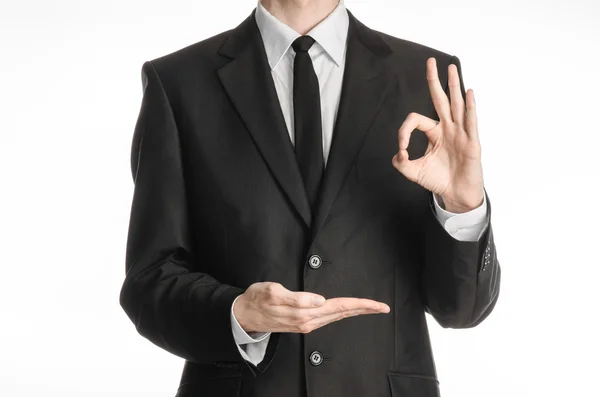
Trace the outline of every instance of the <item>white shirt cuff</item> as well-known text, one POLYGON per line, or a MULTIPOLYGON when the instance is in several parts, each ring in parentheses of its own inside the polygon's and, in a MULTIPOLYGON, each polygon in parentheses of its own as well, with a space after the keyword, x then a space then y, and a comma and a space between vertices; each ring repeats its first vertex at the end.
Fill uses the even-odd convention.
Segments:
POLYGON ((271 333, 269 332, 253 332, 247 333, 240 325, 234 315, 233 308, 236 301, 239 297, 238 295, 231 306, 230 315, 232 332, 239 351, 242 357, 253 364, 258 365, 264 358, 270 337, 271 333))
POLYGON ((458 214, 447 211, 440 206, 437 199, 436 194, 433 194, 433 198, 436 216, 445 229, 451 236, 460 241, 477 241, 487 226, 487 201, 484 196, 483 203, 478 207, 465 213, 458 214))

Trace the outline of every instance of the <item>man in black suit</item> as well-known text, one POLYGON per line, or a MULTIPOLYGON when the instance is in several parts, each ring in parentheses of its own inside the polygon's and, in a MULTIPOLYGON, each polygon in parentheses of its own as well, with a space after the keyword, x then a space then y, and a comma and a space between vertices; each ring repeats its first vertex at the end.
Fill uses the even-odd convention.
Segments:
POLYGON ((484 188, 473 90, 465 92, 458 57, 373 30, 361 23, 337 0, 263 0, 245 21, 233 29, 143 64, 142 77, 144 94, 133 138, 131 165, 135 185, 127 243, 126 272, 119 302, 140 333, 158 346, 186 360, 177 396, 344 397, 439 397, 439 389, 425 316, 428 311, 443 328, 474 328, 490 314, 499 296, 500 272, 490 220, 491 206, 484 188))

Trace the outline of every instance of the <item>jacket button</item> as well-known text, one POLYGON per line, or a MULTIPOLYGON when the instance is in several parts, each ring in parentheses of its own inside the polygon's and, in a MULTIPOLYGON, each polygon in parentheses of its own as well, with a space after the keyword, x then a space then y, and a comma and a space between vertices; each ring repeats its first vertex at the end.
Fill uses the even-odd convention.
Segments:
POLYGON ((322 354, 319 351, 315 351, 310 354, 310 362, 313 366, 317 366, 321 364, 323 360, 322 354))
POLYGON ((322 264, 322 260, 320 256, 318 255, 311 255, 308 261, 309 266, 313 269, 318 269, 322 264))

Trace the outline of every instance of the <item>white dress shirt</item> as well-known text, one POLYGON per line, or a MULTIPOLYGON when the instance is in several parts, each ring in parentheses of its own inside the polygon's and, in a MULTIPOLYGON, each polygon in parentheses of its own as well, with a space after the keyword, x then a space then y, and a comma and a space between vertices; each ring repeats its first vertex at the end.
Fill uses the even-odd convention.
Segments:
MULTIPOLYGON (((319 82, 321 101, 323 151, 326 166, 341 93, 343 75, 345 64, 346 42, 349 20, 345 6, 342 0, 334 11, 307 33, 316 41, 308 51, 319 82)), ((291 46, 292 42, 301 35, 268 12, 259 1, 255 15, 256 22, 263 40, 277 94, 292 143, 294 143, 293 84, 293 68, 295 53, 291 46)), ((436 216, 448 233, 458 240, 465 241, 476 241, 485 228, 487 211, 485 199, 481 206, 467 213, 455 214, 441 208, 434 196, 436 216)), ((242 358, 256 365, 263 360, 271 333, 247 333, 241 328, 234 315, 232 305, 230 318, 233 334, 242 358)))

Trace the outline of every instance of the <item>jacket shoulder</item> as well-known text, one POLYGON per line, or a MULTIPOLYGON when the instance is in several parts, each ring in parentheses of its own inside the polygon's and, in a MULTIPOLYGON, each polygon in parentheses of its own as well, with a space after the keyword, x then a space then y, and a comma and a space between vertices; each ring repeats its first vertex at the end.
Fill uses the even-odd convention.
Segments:
POLYGON ((392 50, 397 56, 406 57, 410 57, 414 61, 421 59, 426 59, 430 57, 435 57, 439 64, 449 64, 454 55, 426 45, 405 39, 393 36, 380 31, 374 30, 374 31, 392 50))
POLYGON ((388 62, 392 69, 397 71, 400 84, 413 93, 425 93, 429 98, 429 90, 426 75, 426 64, 428 59, 432 57, 436 59, 439 78, 443 87, 446 86, 448 79, 448 67, 451 63, 456 64, 460 73, 462 73, 459 58, 455 55, 429 46, 405 39, 397 37, 375 30, 374 33, 379 36, 381 40, 387 44, 391 50, 391 54, 388 58, 388 62))
POLYGON ((167 80, 176 80, 180 77, 191 75, 187 72, 193 71, 197 72, 209 71, 219 67, 223 62, 223 58, 218 53, 219 49, 233 30, 234 29, 230 29, 173 51, 158 57, 145 61, 151 63, 159 76, 167 80))

